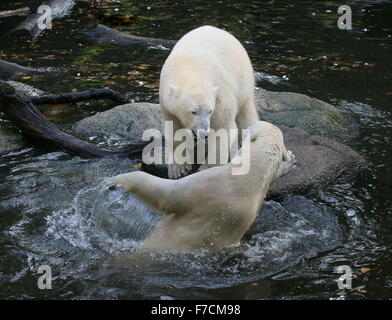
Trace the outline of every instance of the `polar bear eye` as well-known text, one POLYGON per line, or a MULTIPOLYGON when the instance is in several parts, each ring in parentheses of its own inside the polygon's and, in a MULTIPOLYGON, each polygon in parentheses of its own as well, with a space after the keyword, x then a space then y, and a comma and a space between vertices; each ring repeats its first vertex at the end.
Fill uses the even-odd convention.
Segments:
POLYGON ((196 115, 198 113, 196 111, 192 111, 192 114, 196 115))

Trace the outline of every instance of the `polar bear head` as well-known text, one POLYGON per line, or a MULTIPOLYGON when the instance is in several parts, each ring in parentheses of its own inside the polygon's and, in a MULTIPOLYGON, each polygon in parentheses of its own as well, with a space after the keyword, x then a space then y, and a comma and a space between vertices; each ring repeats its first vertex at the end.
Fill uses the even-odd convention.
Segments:
POLYGON ((194 87, 182 86, 171 84, 169 88, 170 92, 170 112, 176 116, 181 122, 184 127, 185 128, 190 130, 195 138, 200 139, 204 139, 208 136, 210 129, 210 118, 214 111, 218 88, 219 87, 194 87))
POLYGON ((253 174, 249 169, 251 164, 255 167, 257 171, 265 173, 265 177, 269 177, 273 180, 289 171, 293 167, 296 162, 295 156, 291 151, 287 151, 284 142, 282 131, 274 125, 265 121, 258 121, 243 132, 243 138, 242 146, 237 155, 231 162, 233 164, 237 167, 233 173, 234 175, 253 174))

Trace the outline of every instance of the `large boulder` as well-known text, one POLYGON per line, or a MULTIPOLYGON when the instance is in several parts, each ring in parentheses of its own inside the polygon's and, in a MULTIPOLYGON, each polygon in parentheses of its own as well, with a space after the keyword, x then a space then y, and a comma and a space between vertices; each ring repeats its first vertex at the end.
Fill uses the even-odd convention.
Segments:
POLYGON ((274 197, 289 193, 298 194, 302 194, 309 190, 322 186, 335 178, 347 169, 354 168, 361 166, 365 161, 363 157, 349 147, 343 144, 330 139, 310 134, 300 129, 289 128, 284 126, 279 126, 283 133, 286 148, 295 154, 297 162, 295 166, 285 175, 281 177, 270 187, 268 197, 274 197))
POLYGON ((106 136, 106 139, 114 138, 132 143, 136 142, 140 142, 143 132, 148 129, 160 129, 162 122, 162 118, 159 105, 148 103, 135 103, 131 104, 121 105, 109 110, 84 119, 78 122, 74 125, 73 130, 76 134, 84 138, 88 138, 95 137, 102 138, 106 136))
POLYGON ((332 138, 341 141, 343 141, 355 134, 356 131, 349 116, 340 109, 332 105, 317 99, 301 94, 289 92, 278 92, 260 91, 256 93, 256 106, 261 119, 278 125, 282 125, 287 127, 301 129, 311 134, 332 138))
MULTIPOLYGON (((328 130, 329 127, 349 132, 348 127, 344 127, 344 118, 341 118, 341 112, 336 108, 320 101, 309 103, 309 97, 304 96, 309 110, 309 104, 321 106, 313 111, 313 117, 318 119, 320 126, 307 126, 313 133, 309 133, 297 127, 308 125, 306 121, 301 122, 297 125, 290 128, 281 123, 287 124, 285 118, 289 112, 271 112, 271 107, 262 113, 264 119, 268 113, 277 116, 267 120, 281 127, 287 148, 295 153, 297 160, 297 166, 271 186, 269 196, 274 197, 289 193, 303 193, 310 189, 319 187, 329 182, 348 168, 356 167, 364 162, 363 158, 348 146, 330 139, 315 135, 313 131, 320 132, 321 128, 327 135, 336 131, 328 130)), ((124 140, 133 142, 140 141, 143 131, 152 128, 160 129, 162 121, 159 105, 147 103, 134 103, 116 107, 112 109, 79 121, 74 127, 74 132, 85 137, 98 136, 118 136, 124 140)), ((154 174, 162 176, 167 176, 166 169, 162 166, 146 166, 145 169, 154 174)), ((293 106, 290 114, 295 115, 293 106)), ((287 100, 286 111, 290 108, 287 100)), ((274 106, 279 109, 277 101, 274 106)), ((271 106, 271 102, 267 103, 271 106)))
MULTIPOLYGON (((301 129, 311 134, 331 138, 337 140, 342 141, 356 133, 356 128, 352 122, 353 118, 341 109, 320 100, 301 94, 286 92, 280 92, 258 91, 256 94, 256 106, 261 119, 275 124, 279 126, 285 126, 290 128, 301 129)), ((159 129, 161 126, 161 113, 159 109, 159 105, 148 103, 134 103, 120 106, 87 118, 80 121, 74 126, 74 132, 83 137, 98 136, 102 135, 111 136, 117 136, 128 141, 134 141, 140 138, 143 131, 149 128, 155 128, 159 129)))

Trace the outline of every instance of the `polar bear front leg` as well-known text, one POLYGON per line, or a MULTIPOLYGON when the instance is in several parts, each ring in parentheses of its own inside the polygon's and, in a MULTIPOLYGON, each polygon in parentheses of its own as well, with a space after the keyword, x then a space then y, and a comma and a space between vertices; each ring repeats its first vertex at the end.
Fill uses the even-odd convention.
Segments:
POLYGON ((172 139, 167 139, 166 141, 167 155, 168 177, 171 179, 178 179, 181 175, 181 165, 175 163, 174 158, 174 151, 178 144, 174 143, 172 139))
POLYGON ((172 164, 168 165, 168 177, 171 179, 178 179, 184 176, 192 170, 192 165, 186 164, 182 164, 182 165, 173 163, 175 164, 172 164))
POLYGON ((168 214, 178 212, 177 204, 182 202, 178 198, 182 193, 177 191, 177 181, 167 179, 163 179, 146 173, 141 171, 133 171, 135 172, 126 173, 118 175, 113 178, 115 184, 121 186, 125 192, 131 192, 142 201, 153 209, 158 211, 162 211, 168 214))
POLYGON ((168 177, 171 179, 178 179, 184 175, 192 169, 192 165, 187 163, 183 164, 180 164, 175 161, 174 152, 178 146, 182 142, 174 141, 174 135, 176 131, 182 128, 182 126, 179 120, 166 111, 162 111, 164 117, 165 147, 165 151, 166 155, 165 160, 168 167, 168 177), (172 132, 166 128, 167 125, 171 125, 172 129, 172 132))
MULTIPOLYGON (((182 177, 188 173, 192 170, 192 163, 191 159, 187 159, 187 163, 181 164, 177 163, 174 154, 174 152, 180 143, 181 142, 175 142, 171 144, 173 147, 172 148, 170 144, 169 147, 169 158, 172 163, 168 163, 168 175, 169 179, 178 179, 182 177)), ((195 149, 187 148, 186 154, 188 155, 192 155, 195 149)))
POLYGON ((134 171, 132 172, 120 174, 114 177, 113 181, 116 186, 120 186, 123 188, 124 192, 134 192, 135 187, 139 182, 141 173, 143 172, 138 171, 134 171))

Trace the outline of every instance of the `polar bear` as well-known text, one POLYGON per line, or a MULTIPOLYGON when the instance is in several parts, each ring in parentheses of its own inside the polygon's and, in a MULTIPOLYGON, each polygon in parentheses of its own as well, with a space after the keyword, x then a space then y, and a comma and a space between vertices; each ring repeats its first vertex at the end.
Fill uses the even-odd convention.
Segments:
MULTIPOLYGON (((164 64, 161 71, 160 79, 159 98, 164 120, 172 122, 174 132, 179 129, 184 128, 188 130, 188 135, 202 141, 208 136, 210 129, 245 129, 259 120, 255 106, 254 91, 255 85, 252 65, 245 49, 237 39, 226 31, 210 26, 202 26, 187 33, 177 42, 164 64)), ((178 178, 191 169, 191 163, 177 164, 173 156, 173 152, 180 142, 176 142, 170 137, 165 136, 169 158, 172 164, 168 163, 169 178, 174 179, 178 178)), ((218 143, 213 139, 208 141, 208 150, 215 150, 219 156, 224 147, 230 151, 230 147, 237 144, 236 137, 232 136, 231 143, 223 140, 218 143)), ((189 154, 194 150, 188 150, 189 154)))
POLYGON ((224 247, 238 244, 255 219, 264 200, 271 183, 291 168, 295 161, 295 157, 290 151, 286 151, 281 131, 269 122, 260 121, 251 127, 248 134, 244 139, 242 147, 232 161, 225 165, 213 167, 176 180, 164 179, 140 171, 122 174, 115 177, 113 183, 122 187, 125 192, 130 192, 153 209, 165 213, 159 225, 153 233, 144 241, 143 250, 157 252, 171 250, 192 250, 202 248, 213 250, 217 250, 224 247), (241 175, 233 175, 232 169, 239 164, 248 161, 250 165, 248 173, 241 175))

